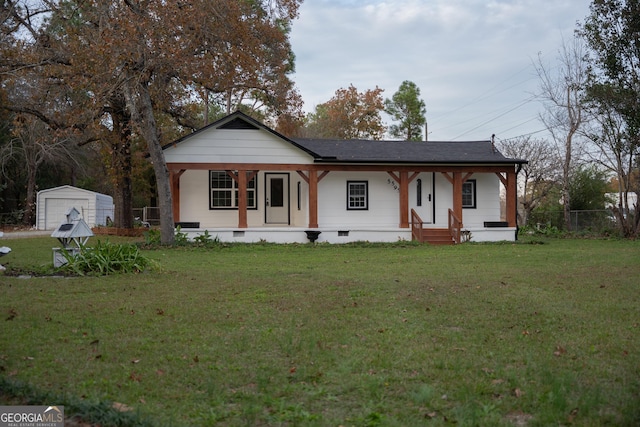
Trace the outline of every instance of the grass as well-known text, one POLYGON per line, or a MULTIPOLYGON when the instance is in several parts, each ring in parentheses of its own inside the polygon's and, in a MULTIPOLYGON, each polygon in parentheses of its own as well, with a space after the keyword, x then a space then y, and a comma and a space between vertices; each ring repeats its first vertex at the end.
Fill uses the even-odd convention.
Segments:
MULTIPOLYGON (((0 275, 0 373, 6 384, 19 381, 57 396, 69 395, 85 401, 124 403, 157 425, 268 425, 367 426, 458 425, 462 426, 633 425, 640 424, 640 288, 639 241, 550 239, 538 244, 467 244, 450 247, 435 247, 403 243, 391 245, 216 245, 211 248, 163 248, 143 251, 144 255, 159 262, 162 269, 146 273, 93 277, 35 277, 28 279, 0 275)), ((0 261, 11 271, 47 271, 51 258, 51 238, 3 240, 14 252, 0 261)))

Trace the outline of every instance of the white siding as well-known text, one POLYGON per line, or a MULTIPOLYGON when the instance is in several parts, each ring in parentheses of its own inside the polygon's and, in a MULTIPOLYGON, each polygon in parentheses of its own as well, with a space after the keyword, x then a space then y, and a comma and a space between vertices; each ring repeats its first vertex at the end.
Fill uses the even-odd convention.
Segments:
MULTIPOLYGON (((200 222, 201 228, 216 227, 230 227, 234 228, 238 226, 238 209, 209 209, 210 199, 209 190, 209 172, 205 170, 186 170, 180 178, 180 222, 200 222)), ((296 172, 289 173, 290 215, 291 226, 307 227, 308 223, 308 186, 296 172), (298 210, 298 182, 301 182, 300 187, 301 197, 300 210, 298 210)), ((247 221, 249 227, 259 227, 265 225, 265 174, 271 171, 261 171, 257 176, 257 209, 247 209, 247 221)))
MULTIPOLYGON (((461 219, 465 227, 470 227, 483 226, 485 221, 500 221, 500 188, 501 184, 499 179, 495 174, 480 173, 472 175, 469 179, 476 180, 476 208, 463 208, 463 217, 461 219)), ((446 227, 448 224, 448 209, 452 208, 453 204, 453 185, 441 174, 436 174, 435 178, 436 182, 435 200, 436 206, 436 227, 446 227)))
POLYGON ((262 163, 285 164, 312 164, 313 158, 305 152, 293 145, 264 130, 216 129, 212 128, 194 135, 187 140, 164 150, 165 159, 167 163, 262 163))
POLYGON ((320 227, 364 227, 397 227, 399 223, 399 191, 390 183, 391 177, 385 172, 356 173, 340 172, 330 172, 318 185, 318 221, 320 227), (365 210, 347 210, 347 181, 368 181, 368 200, 369 208, 365 210))

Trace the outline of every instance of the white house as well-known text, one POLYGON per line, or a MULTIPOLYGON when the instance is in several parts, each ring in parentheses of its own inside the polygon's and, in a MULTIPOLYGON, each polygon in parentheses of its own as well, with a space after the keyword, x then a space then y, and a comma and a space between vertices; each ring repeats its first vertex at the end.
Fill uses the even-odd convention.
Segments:
POLYGON ((36 205, 36 228, 39 230, 51 230, 56 229, 65 218, 65 214, 72 208, 76 208, 79 211, 82 218, 89 226, 93 227, 97 225, 106 225, 108 218, 113 218, 114 214, 114 207, 113 200, 111 196, 75 187, 68 185, 38 191, 36 205))
POLYGON ((300 139, 286 137, 240 112, 236 112, 164 147, 164 154, 171 179, 174 219, 191 238, 206 231, 223 241, 252 242, 263 240, 274 242, 307 242, 312 240, 340 243, 356 241, 388 242, 410 240, 454 243, 469 237, 474 241, 516 240, 516 176, 524 160, 506 158, 496 150, 491 141, 457 142, 428 142, 300 139), (501 185, 506 189, 506 221, 501 221, 500 202, 501 185))

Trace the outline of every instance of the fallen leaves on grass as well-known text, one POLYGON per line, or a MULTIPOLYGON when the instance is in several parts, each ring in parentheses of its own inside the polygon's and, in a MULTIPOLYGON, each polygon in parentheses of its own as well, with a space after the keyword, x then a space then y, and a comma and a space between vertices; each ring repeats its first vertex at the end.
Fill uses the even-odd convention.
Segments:
POLYGON ((128 412, 133 410, 134 409, 125 404, 117 402, 113 402, 112 407, 114 409, 120 412, 128 412))
POLYGON ((567 353, 567 350, 563 347, 559 345, 555 347, 557 348, 556 349, 553 354, 554 356, 559 357, 567 353))

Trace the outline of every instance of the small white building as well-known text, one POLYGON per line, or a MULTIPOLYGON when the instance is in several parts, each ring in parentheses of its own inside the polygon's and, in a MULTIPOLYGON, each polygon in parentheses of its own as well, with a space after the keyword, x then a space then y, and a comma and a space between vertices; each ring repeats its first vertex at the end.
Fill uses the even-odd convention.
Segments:
POLYGON ((75 187, 68 185, 43 190, 38 192, 37 196, 36 217, 36 228, 39 230, 55 230, 65 218, 65 214, 72 208, 77 209, 80 213, 82 219, 91 227, 107 224, 107 218, 114 218, 114 208, 113 199, 111 196, 75 187))

